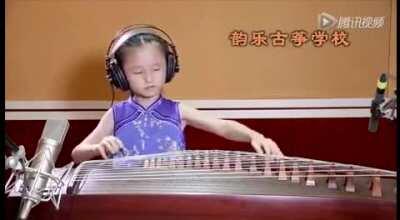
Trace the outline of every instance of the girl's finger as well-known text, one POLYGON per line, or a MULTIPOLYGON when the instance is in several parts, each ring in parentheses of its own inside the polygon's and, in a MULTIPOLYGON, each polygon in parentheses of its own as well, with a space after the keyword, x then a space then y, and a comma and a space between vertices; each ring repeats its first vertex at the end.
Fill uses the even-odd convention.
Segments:
POLYGON ((255 141, 251 141, 252 148, 253 147, 256 151, 258 153, 263 154, 263 151, 259 143, 255 141))
POLYGON ((107 155, 105 151, 104 146, 99 145, 99 147, 97 149, 100 154, 101 155, 103 159, 108 159, 107 155))
POLYGON ((106 148, 109 153, 113 154, 117 152, 118 152, 119 148, 118 144, 114 139, 110 138, 106 138, 105 140, 104 138, 104 143, 106 144, 106 148))

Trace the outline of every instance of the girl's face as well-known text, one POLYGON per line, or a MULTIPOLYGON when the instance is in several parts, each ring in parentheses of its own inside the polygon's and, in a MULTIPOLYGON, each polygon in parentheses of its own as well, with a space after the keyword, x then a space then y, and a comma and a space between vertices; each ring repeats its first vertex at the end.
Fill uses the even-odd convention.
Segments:
POLYGON ((165 56, 160 47, 157 43, 153 42, 151 43, 146 43, 140 47, 134 48, 128 48, 124 57, 123 68, 131 89, 136 95, 145 98, 151 98, 160 95, 162 89, 165 82, 166 76, 166 65, 165 56))

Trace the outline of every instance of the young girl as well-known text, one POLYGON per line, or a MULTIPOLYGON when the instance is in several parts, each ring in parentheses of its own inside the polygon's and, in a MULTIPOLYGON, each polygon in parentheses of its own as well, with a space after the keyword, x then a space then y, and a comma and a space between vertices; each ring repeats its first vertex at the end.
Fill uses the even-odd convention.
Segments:
POLYGON ((251 129, 235 121, 215 118, 184 104, 168 99, 162 95, 163 86, 171 80, 175 73, 179 71, 178 58, 173 42, 166 33, 156 27, 147 25, 137 25, 125 28, 119 32, 110 45, 106 62, 107 75, 114 86, 125 91, 129 91, 131 96, 126 100, 112 106, 102 117, 96 128, 78 145, 74 148, 71 155, 74 161, 78 163, 99 156, 105 159, 131 155, 158 153, 186 149, 183 131, 185 126, 189 125, 215 134, 230 140, 250 143, 257 152, 282 156, 282 153, 274 141, 251 129))

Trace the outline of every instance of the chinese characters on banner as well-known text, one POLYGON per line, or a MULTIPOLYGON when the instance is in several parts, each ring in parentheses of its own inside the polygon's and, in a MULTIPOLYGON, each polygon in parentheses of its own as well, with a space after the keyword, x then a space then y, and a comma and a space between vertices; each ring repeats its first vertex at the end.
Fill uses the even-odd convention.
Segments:
POLYGON ((296 30, 289 33, 285 33, 279 30, 275 32, 267 34, 264 30, 257 31, 253 31, 249 33, 239 30, 235 30, 230 33, 229 38, 232 47, 238 47, 252 46, 259 47, 266 46, 279 47, 283 47, 290 43, 294 47, 299 48, 308 42, 312 43, 316 47, 321 47, 327 43, 332 43, 336 47, 347 47, 351 44, 348 39, 350 34, 342 30, 335 30, 330 34, 324 30, 316 30, 309 34, 307 31, 301 30, 296 30))

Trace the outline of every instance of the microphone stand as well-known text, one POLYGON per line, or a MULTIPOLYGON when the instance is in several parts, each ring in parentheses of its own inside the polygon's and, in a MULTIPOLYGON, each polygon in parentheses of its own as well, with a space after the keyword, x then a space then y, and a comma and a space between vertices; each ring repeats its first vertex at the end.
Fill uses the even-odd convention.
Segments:
POLYGON ((378 110, 382 118, 386 118, 390 120, 394 120, 397 119, 397 101, 396 90, 395 92, 395 96, 385 100, 384 102, 380 104, 378 110))

